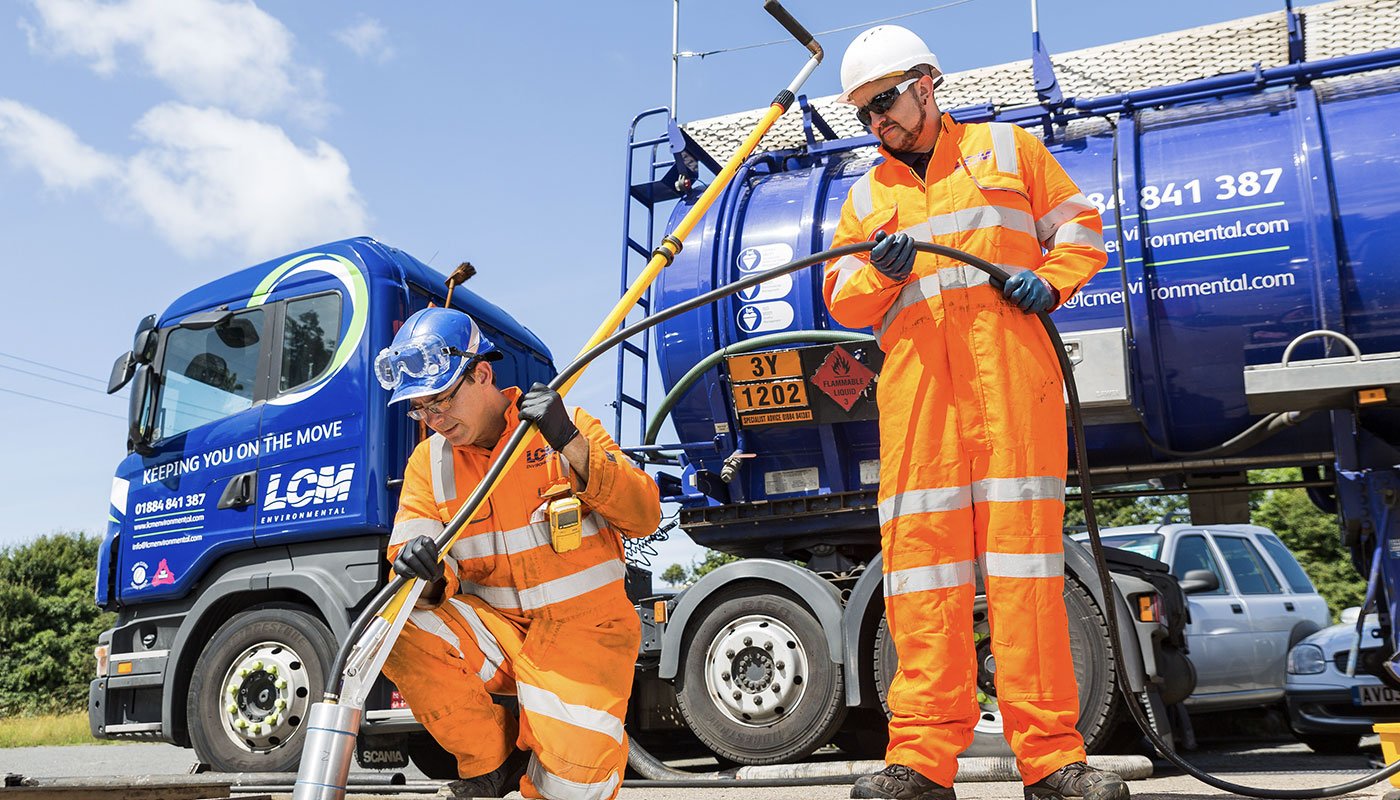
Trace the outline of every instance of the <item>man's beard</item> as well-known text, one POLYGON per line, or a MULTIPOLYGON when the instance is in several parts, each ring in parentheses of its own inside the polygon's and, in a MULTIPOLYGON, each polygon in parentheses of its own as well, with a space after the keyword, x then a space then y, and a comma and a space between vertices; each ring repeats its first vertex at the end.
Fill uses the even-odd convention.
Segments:
POLYGON ((929 116, 923 103, 920 103, 920 112, 917 124, 913 130, 904 129, 895 122, 885 129, 893 128, 901 130, 906 134, 907 138, 902 137, 898 144, 903 146, 887 144, 884 136, 879 136, 882 143, 892 152, 902 153, 919 152, 912 149, 919 140, 927 124, 929 116))

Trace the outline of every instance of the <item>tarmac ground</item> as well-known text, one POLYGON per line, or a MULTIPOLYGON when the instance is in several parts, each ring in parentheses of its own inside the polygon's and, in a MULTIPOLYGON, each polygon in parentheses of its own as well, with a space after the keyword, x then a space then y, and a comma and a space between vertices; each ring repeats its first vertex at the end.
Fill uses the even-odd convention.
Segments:
MULTIPOLYGON (((1198 767, 1229 781, 1270 788, 1291 789, 1329 786, 1354 779, 1380 767, 1380 752, 1377 738, 1367 737, 1355 755, 1323 756, 1293 741, 1213 742, 1187 756, 1198 767)), ((120 744, 0 749, 0 773, 19 774, 46 784, 62 778, 64 784, 82 777, 109 783, 124 777, 147 776, 145 782, 165 775, 176 781, 187 775, 194 759, 190 750, 162 744, 120 744)), ((841 785, 774 788, 743 787, 683 788, 630 787, 624 784, 620 800, 835 800, 849 796, 849 787, 841 785)), ((1233 796, 1204 785, 1157 758, 1152 777, 1129 782, 1134 797, 1140 800, 1187 800, 1233 796)), ((352 792, 348 797, 360 800, 432 796, 440 782, 429 781, 412 767, 400 770, 406 783, 389 794, 380 789, 352 792)), ((966 800, 1013 800, 1021 796, 1019 783, 957 783, 958 795, 966 800)), ((291 798, 283 787, 248 787, 235 791, 234 797, 291 798)), ((1393 787, 1381 782, 1348 797, 1382 797, 1393 787)), ((356 770, 351 777, 379 774, 369 770, 356 770)), ((0 799, 11 793, 0 788, 0 799)))

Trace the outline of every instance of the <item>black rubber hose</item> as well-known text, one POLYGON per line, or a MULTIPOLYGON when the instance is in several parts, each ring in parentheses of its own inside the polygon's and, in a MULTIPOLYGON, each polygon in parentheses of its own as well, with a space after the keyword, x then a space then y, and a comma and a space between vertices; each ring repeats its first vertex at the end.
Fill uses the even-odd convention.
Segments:
MULTIPOLYGON (((599 356, 628 339, 678 315, 694 310, 766 281, 847 255, 871 250, 875 243, 867 241, 846 245, 800 258, 773 269, 759 272, 648 316, 621 330, 580 355, 548 384, 557 389, 599 356)), ((1115 658, 1123 651, 1116 621, 1116 594, 1104 556, 1094 506, 1079 399, 1068 354, 1048 313, 1037 314, 1058 356, 1067 393, 1087 526, 1105 601, 1110 605, 1109 640, 1115 658)), ((1267 800, 1295 800, 1338 796, 1360 790, 1400 772, 1400 761, 1348 783, 1313 789, 1276 790, 1230 783, 1202 771, 1177 755, 1158 735, 1138 702, 1126 703, 1140 729, 1166 760, 1207 785, 1226 791, 1267 800)), ((499 457, 488 467, 487 473, 438 539, 440 545, 449 540, 480 504, 487 490, 504 468, 506 457, 526 438, 530 425, 519 424, 499 457)), ((400 575, 386 586, 356 622, 338 655, 327 693, 335 696, 349 651, 381 606, 405 580, 400 575)), ((971 254, 939 244, 915 242, 916 251, 947 257, 974 267, 989 275, 993 286, 999 289, 1009 276, 1002 268, 971 254)), ((796 786, 817 785, 817 779, 770 779, 706 779, 697 777, 683 780, 696 780, 713 789, 728 786, 796 786)))

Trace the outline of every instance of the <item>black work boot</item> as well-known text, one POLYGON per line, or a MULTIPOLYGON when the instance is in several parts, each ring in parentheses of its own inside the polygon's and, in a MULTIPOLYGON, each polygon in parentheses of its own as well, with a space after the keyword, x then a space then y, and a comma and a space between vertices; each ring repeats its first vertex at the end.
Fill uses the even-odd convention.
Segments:
POLYGON ((1090 766, 1086 762, 1081 761, 1069 764, 1033 784, 1025 786, 1024 793, 1025 800, 1062 800, 1066 798, 1082 797, 1086 800, 1128 800, 1130 794, 1126 783, 1116 774, 1099 770, 1090 766))
POLYGON ((456 800, 468 800, 472 798, 499 798, 517 790, 528 763, 529 751, 523 750, 514 750, 500 766, 490 772, 475 777, 456 780, 448 783, 439 790, 438 796, 452 798, 456 800))
POLYGON ((877 773, 859 778, 855 783, 849 796, 853 798, 883 798, 891 800, 956 800, 956 796, 953 788, 940 785, 907 766, 893 763, 877 773))

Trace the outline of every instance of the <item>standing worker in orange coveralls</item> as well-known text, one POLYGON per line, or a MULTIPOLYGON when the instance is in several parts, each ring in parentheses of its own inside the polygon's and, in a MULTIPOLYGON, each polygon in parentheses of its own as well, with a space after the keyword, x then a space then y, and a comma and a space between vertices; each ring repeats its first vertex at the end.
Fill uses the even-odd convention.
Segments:
POLYGON ((888 693, 890 742, 884 771, 858 780, 850 797, 952 800, 957 755, 971 743, 977 715, 972 617, 977 559, 987 588, 999 708, 1030 800, 1126 800, 1129 791, 1120 777, 1088 767, 1077 724, 1078 702, 1063 595, 1063 504, 1067 459, 1066 421, 1057 356, 1036 316, 1071 298, 1106 262, 1100 216, 1038 139, 1013 124, 960 124, 940 112, 933 94, 943 79, 937 60, 917 34, 884 24, 861 33, 843 55, 841 97, 879 140, 882 160, 854 184, 844 204, 832 246, 876 239, 870 253, 836 259, 825 271, 824 293, 831 315, 845 327, 872 327, 886 355, 879 390, 881 461, 879 499, 886 613, 901 665, 888 693), (977 268, 913 250, 913 241, 946 244, 1000 265, 1013 275, 1000 293, 977 268))
POLYGON ((436 433, 418 445, 407 465, 388 553, 397 572, 430 582, 383 668, 437 742, 457 757, 461 779, 446 787, 453 797, 499 797, 519 787, 524 797, 554 800, 608 800, 616 796, 628 760, 624 720, 640 638, 640 622, 625 592, 622 536, 641 537, 654 533, 660 517, 659 490, 652 478, 628 460, 594 417, 579 409, 567 410, 559 394, 539 383, 526 392, 496 388, 491 363, 501 355, 472 319, 453 309, 429 308, 412 315, 376 361, 376 374, 395 402, 410 401, 409 417, 426 422, 436 433), (530 421, 539 429, 522 444, 528 455, 518 460, 440 562, 434 540, 474 490, 517 426, 530 421), (491 700, 491 693, 517 696, 519 720, 491 700))

